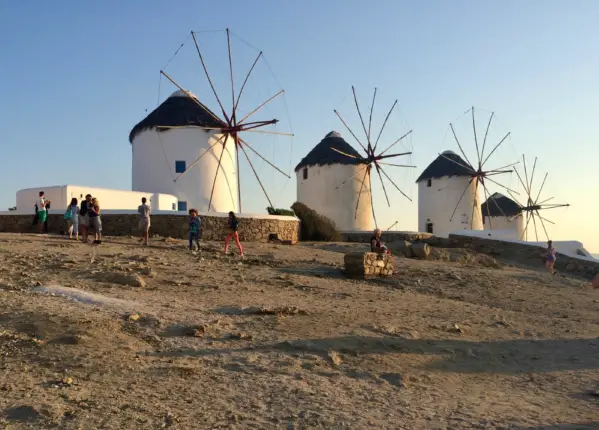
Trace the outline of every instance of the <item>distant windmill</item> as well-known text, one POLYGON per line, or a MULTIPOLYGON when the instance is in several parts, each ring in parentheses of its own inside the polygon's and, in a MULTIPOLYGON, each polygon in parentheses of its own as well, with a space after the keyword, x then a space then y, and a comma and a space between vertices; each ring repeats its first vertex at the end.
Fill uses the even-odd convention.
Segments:
POLYGON ((395 164, 383 161, 398 157, 412 154, 412 152, 395 153, 387 154, 388 151, 413 132, 410 130, 393 142, 383 150, 377 153, 378 144, 390 116, 398 103, 396 99, 389 111, 377 136, 376 141, 371 133, 372 117, 377 93, 377 89, 375 88, 369 115, 368 127, 366 127, 357 99, 355 88, 352 85, 352 90, 355 104, 366 139, 366 145, 358 138, 337 110, 333 110, 343 124, 365 152, 365 156, 356 156, 332 147, 331 149, 347 157, 357 160, 362 166, 355 174, 342 182, 337 188, 342 186, 355 177, 363 174, 354 216, 357 217, 360 197, 366 185, 370 195, 372 211, 375 226, 378 226, 376 218, 373 199, 371 189, 371 175, 372 167, 376 168, 388 206, 391 207, 390 202, 383 178, 383 176, 405 197, 409 200, 412 201, 389 176, 385 171, 383 166, 388 166, 410 168, 414 168, 417 166, 401 164, 395 164))
POLYGON ((476 152, 476 163, 472 163, 466 154, 455 131, 453 124, 449 123, 454 138, 460 151, 464 158, 446 153, 440 154, 440 156, 464 169, 469 173, 470 179, 467 181, 463 191, 456 203, 450 217, 450 222, 452 222, 461 203, 465 195, 468 193, 469 197, 468 201, 472 201, 471 214, 469 218, 470 229, 474 229, 475 215, 477 221, 480 221, 480 228, 482 228, 482 215, 479 201, 477 196, 479 184, 483 187, 485 198, 489 198, 491 194, 487 187, 487 181, 504 189, 511 193, 518 194, 517 192, 507 187, 491 177, 513 172, 510 168, 520 162, 515 162, 504 166, 492 169, 486 168, 487 163, 499 147, 503 144, 510 134, 510 131, 498 142, 488 154, 485 153, 487 139, 490 127, 494 116, 494 111, 490 115, 482 143, 479 148, 479 137, 476 129, 475 108, 473 107, 464 113, 471 112, 473 133, 476 152))
MULTIPOLYGON (((569 204, 559 203, 547 203, 555 198, 553 197, 545 198, 540 196, 544 188, 548 174, 546 172, 536 197, 533 198, 533 183, 537 162, 537 157, 535 157, 532 170, 529 178, 524 154, 522 157, 524 174, 524 179, 515 167, 514 169, 521 184, 524 189, 527 196, 526 203, 520 205, 521 212, 526 214, 526 223, 519 239, 528 240, 528 230, 531 219, 535 232, 535 238, 538 243, 539 239, 537 225, 537 219, 544 231, 546 239, 549 240, 549 235, 545 226, 545 222, 555 225, 555 223, 541 215, 540 211, 570 206, 569 204)), ((521 215, 516 215, 510 218, 513 219, 521 215)))

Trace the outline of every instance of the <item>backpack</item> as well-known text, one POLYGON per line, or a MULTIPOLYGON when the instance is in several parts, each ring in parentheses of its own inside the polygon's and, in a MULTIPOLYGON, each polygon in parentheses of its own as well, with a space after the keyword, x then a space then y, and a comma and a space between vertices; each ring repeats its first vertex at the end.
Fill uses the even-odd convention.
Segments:
POLYGON ((71 220, 72 218, 72 209, 73 208, 69 207, 64 214, 64 219, 67 220, 71 220))

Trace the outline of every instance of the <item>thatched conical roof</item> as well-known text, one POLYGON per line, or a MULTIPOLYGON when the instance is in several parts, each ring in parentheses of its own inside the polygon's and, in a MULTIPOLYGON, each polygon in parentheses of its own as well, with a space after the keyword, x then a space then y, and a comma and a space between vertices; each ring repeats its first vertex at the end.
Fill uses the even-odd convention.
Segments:
POLYGON ((504 216, 511 217, 519 214, 522 212, 522 208, 520 204, 508 197, 500 193, 496 192, 489 197, 481 206, 481 209, 483 217, 489 216, 494 217, 504 216))
POLYGON ((436 178, 440 178, 446 176, 471 176, 476 171, 470 166, 471 165, 453 151, 447 150, 437 157, 422 173, 415 182, 436 178))
MULTIPOLYGON (((191 125, 207 127, 218 127, 224 125, 213 117, 217 116, 206 107, 202 107, 186 94, 183 91, 179 90, 174 93, 140 122, 134 126, 129 135, 129 140, 131 144, 134 138, 143 131, 154 128, 158 126, 184 126, 191 125)), ((157 129, 160 131, 168 131, 168 129, 157 129)))
POLYGON ((347 142, 343 138, 337 131, 331 131, 305 156, 295 168, 296 172, 304 167, 317 165, 321 166, 335 164, 352 165, 361 164, 362 156, 347 142), (359 158, 350 158, 330 148, 334 148, 347 154, 352 155, 359 158))

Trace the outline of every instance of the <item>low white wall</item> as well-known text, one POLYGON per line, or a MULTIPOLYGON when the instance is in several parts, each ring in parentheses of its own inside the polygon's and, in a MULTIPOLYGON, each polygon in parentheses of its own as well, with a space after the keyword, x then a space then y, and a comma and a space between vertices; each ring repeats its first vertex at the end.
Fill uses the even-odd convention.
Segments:
MULTIPOLYGON (((265 214, 236 214, 237 217, 243 219, 260 219, 278 221, 284 221, 295 220, 299 221, 299 218, 292 216, 273 215, 265 214)), ((101 213, 104 215, 138 215, 137 207, 134 209, 128 209, 122 210, 108 209, 106 210, 102 209, 101 213)), ((156 210, 152 209, 151 215, 171 215, 188 216, 188 211, 156 210)), ((199 217, 228 218, 228 212, 199 212, 199 217)), ((50 215, 57 215, 62 214, 66 211, 62 209, 51 209, 49 212, 50 215)), ((0 215, 18 215, 16 212, 10 211, 2 211, 0 215)))
POLYGON ((117 209, 136 210, 141 203, 141 198, 146 197, 154 209, 158 210, 171 211, 176 210, 178 200, 175 196, 157 193, 98 188, 76 185, 63 185, 59 186, 52 186, 32 188, 19 190, 16 195, 17 209, 14 214, 34 214, 34 206, 38 199, 40 191, 44 191, 47 199, 51 200, 51 211, 55 210, 63 211, 70 202, 72 198, 77 198, 79 202, 84 199, 86 194, 90 194, 100 200, 100 204, 103 210, 117 209))

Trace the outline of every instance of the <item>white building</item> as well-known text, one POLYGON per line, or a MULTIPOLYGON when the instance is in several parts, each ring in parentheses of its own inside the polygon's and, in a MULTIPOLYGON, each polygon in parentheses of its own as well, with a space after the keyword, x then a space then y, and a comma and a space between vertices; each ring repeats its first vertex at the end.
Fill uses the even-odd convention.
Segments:
POLYGON ((146 190, 173 195, 178 198, 178 210, 185 211, 193 207, 202 212, 214 211, 219 212, 237 211, 238 203, 235 150, 231 137, 227 143, 221 163, 222 167, 217 178, 212 199, 212 207, 208 208, 219 158, 222 150, 222 143, 216 141, 222 136, 215 130, 203 129, 199 127, 218 127, 222 126, 208 109, 202 107, 180 90, 173 94, 132 129, 129 138, 132 148, 132 190, 146 190), (171 129, 157 129, 158 126, 182 127, 171 129), (178 178, 184 171, 184 175, 178 178))
POLYGON ((85 195, 90 194, 99 200, 102 210, 136 210, 141 203, 141 198, 145 197, 149 200, 153 210, 168 211, 176 211, 178 201, 175 196, 164 194, 148 192, 138 192, 113 189, 97 188, 75 185, 62 185, 60 186, 54 186, 24 189, 17 192, 16 197, 16 204, 17 210, 11 213, 18 214, 34 214, 34 206, 39 198, 39 192, 44 191, 47 199, 51 201, 51 210, 64 211, 70 203, 73 198, 77 198, 79 203, 85 198, 85 195))
POLYGON ((374 229, 371 201, 371 185, 368 177, 360 191, 365 172, 364 164, 357 159, 346 156, 330 149, 334 148, 347 154, 360 158, 360 154, 336 132, 332 131, 302 159, 295 169, 297 180, 297 200, 312 209, 335 222, 337 229, 343 231, 370 230, 374 229), (345 184, 341 185, 345 180, 349 180, 345 184))
POLYGON ((429 232, 439 237, 446 237, 451 233, 458 230, 483 230, 480 201, 475 188, 477 179, 473 177, 474 169, 463 159, 452 151, 445 151, 430 164, 422 173, 417 180, 418 188, 418 229, 422 232, 429 232))
POLYGON ((501 237, 517 240, 522 240, 524 231, 524 218, 522 215, 522 207, 515 201, 507 197, 500 193, 493 193, 481 206, 481 210, 483 218, 484 230, 491 230, 497 233, 501 232, 501 237))

